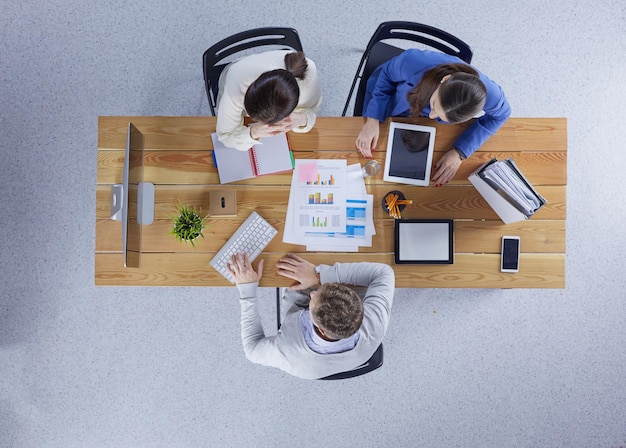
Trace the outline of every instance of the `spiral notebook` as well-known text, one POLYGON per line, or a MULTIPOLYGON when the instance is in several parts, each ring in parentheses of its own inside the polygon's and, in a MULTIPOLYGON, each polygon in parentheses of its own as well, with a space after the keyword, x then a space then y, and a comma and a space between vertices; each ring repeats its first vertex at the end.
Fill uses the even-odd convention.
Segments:
POLYGON ((217 133, 212 133, 213 148, 213 156, 221 184, 229 183, 264 175, 286 172, 291 172, 294 167, 293 155, 290 150, 286 134, 261 138, 260 143, 254 146, 247 151, 241 151, 224 146, 217 138, 217 133))

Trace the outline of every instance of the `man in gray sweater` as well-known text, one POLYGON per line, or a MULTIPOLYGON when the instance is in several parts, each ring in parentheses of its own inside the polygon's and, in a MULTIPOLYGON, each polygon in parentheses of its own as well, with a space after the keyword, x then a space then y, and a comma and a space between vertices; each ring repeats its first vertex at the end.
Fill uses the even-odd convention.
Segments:
POLYGON ((305 379, 317 379, 353 369, 367 361, 379 346, 387 330, 393 298, 395 283, 394 272, 390 266, 378 263, 340 263, 316 266, 296 255, 289 254, 279 260, 277 274, 296 280, 283 296, 284 315, 281 328, 276 335, 266 336, 263 330, 257 302, 257 288, 263 272, 263 259, 258 264, 258 272, 254 270, 246 254, 235 254, 228 266, 237 286, 240 297, 242 343, 247 358, 253 362, 281 369, 290 374, 305 379))

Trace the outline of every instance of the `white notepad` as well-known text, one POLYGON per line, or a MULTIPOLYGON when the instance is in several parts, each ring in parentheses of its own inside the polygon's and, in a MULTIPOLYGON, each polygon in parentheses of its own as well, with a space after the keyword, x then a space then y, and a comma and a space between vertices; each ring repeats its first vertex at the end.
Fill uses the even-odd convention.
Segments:
POLYGON ((396 219, 394 223, 394 248, 396 264, 452 264, 454 260, 453 220, 447 219, 396 219))
POLYGON ((214 159, 218 172, 221 184, 228 183, 264 175, 292 171, 294 165, 286 134, 261 138, 260 143, 246 151, 241 151, 224 146, 217 138, 217 134, 213 132, 212 137, 214 149, 214 159))

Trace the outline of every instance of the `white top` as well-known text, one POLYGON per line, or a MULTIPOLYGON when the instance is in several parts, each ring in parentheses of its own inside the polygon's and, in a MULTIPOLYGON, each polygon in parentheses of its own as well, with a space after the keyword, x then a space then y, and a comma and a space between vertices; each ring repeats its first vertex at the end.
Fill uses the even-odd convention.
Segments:
MULTIPOLYGON (((250 137, 249 128, 244 125, 244 117, 248 116, 244 107, 244 98, 248 88, 260 75, 268 71, 286 68, 284 61, 285 55, 293 51, 287 50, 275 50, 243 57, 232 63, 223 71, 219 81, 217 104, 217 134, 219 139, 225 146, 244 151, 260 142, 250 137)), ((295 132, 308 132, 315 125, 316 113, 321 104, 321 89, 315 63, 306 57, 308 66, 304 81, 296 78, 300 91, 299 101, 294 112, 305 113, 307 117, 307 125, 293 130, 295 132)))

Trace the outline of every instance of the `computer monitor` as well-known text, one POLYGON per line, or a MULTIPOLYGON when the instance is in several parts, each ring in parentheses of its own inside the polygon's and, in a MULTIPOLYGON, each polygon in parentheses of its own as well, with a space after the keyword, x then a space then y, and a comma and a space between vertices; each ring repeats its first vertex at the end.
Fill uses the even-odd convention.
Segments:
POLYGON ((150 225, 154 219, 154 184, 143 181, 144 161, 144 135, 130 122, 128 128, 126 149, 124 158, 123 183, 113 185, 111 192, 111 219, 122 220, 122 248, 124 255, 124 267, 140 267, 142 232, 142 225, 150 225))

